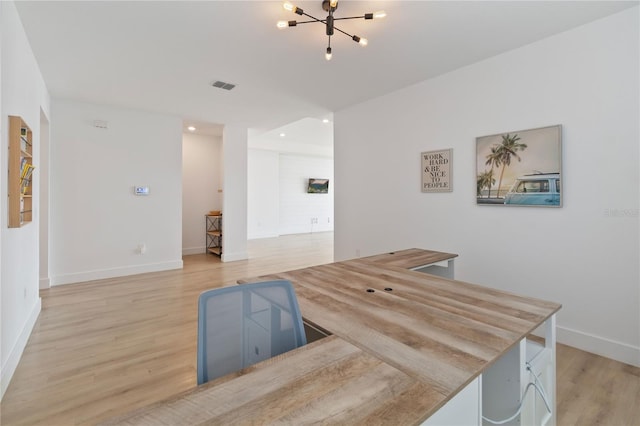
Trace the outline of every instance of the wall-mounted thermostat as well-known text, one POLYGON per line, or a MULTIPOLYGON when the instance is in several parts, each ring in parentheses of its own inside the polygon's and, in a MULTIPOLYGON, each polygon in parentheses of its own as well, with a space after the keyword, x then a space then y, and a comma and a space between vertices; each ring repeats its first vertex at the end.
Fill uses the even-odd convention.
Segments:
POLYGON ((136 186, 135 185, 134 190, 135 195, 145 195, 143 196, 149 195, 149 187, 147 186, 136 186))

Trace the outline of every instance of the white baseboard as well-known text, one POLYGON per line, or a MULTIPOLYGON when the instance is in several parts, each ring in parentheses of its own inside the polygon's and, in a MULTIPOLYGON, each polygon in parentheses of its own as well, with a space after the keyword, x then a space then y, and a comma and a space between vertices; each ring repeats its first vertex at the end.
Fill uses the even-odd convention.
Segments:
POLYGON ((257 233, 249 235, 248 235, 247 239, 250 240, 259 239, 274 238, 280 236, 279 233, 275 232, 264 232, 262 233, 257 233))
POLYGON ((248 252, 228 253, 223 252, 221 258, 222 262, 230 262, 235 261, 244 260, 248 259, 248 252))
POLYGON ((320 227, 316 226, 312 227, 306 226, 299 226, 297 227, 293 227, 285 229, 280 229, 279 232, 280 235, 285 235, 306 234, 310 234, 330 232, 334 232, 334 227, 320 227))
POLYGON ((8 387, 17 367, 32 331, 41 310, 41 299, 38 297, 37 301, 30 313, 25 324, 8 356, 7 360, 1 369, 0 378, 1 386, 0 401, 8 387))
POLYGON ((52 286, 82 282, 110 278, 139 274, 143 273, 156 272, 183 268, 183 264, 182 260, 145 264, 131 266, 89 271, 61 275, 50 278, 52 286))
POLYGON ((40 278, 39 283, 39 289, 46 289, 50 288, 51 284, 51 282, 49 278, 48 277, 46 278, 40 278))
POLYGON ((592 353, 606 357, 617 361, 635 366, 640 368, 640 347, 636 347, 628 344, 612 340, 602 337, 564 327, 557 326, 557 341, 564 344, 592 353))
POLYGON ((206 247, 202 246, 198 247, 184 248, 182 250, 182 254, 183 256, 187 255, 204 254, 206 253, 206 247))

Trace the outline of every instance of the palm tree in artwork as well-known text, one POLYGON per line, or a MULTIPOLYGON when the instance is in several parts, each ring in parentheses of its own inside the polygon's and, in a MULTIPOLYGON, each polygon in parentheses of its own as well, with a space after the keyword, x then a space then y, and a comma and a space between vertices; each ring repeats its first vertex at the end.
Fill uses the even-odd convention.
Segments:
POLYGON ((486 187, 488 188, 490 193, 492 185, 495 184, 495 178, 493 178, 493 169, 489 170, 485 170, 484 172, 477 176, 477 196, 480 197, 482 189, 486 187))
POLYGON ((490 165, 491 168, 489 173, 491 177, 491 182, 488 186, 488 194, 487 198, 490 198, 491 194, 491 188, 495 183, 495 179, 493 179, 493 173, 494 167, 499 167, 502 163, 502 154, 499 149, 499 145, 493 145, 491 148, 491 153, 485 157, 487 158, 485 165, 490 165))
MULTIPOLYGON (((505 169, 510 165, 512 157, 516 157, 519 162, 521 159, 517 152, 522 151, 527 148, 526 144, 517 142, 521 139, 517 134, 512 135, 508 134, 502 136, 502 144, 495 146, 495 155, 499 157, 499 161, 498 163, 502 165, 498 186, 498 196, 500 189, 505 169)), ((494 151, 492 146, 492 155, 494 151)))

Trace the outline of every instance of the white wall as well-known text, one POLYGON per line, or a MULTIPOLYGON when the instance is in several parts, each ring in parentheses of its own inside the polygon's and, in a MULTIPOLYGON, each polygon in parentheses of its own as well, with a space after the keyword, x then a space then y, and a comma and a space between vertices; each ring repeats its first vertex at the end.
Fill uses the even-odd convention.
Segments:
POLYGON ((50 287, 49 269, 49 207, 50 203, 49 198, 49 183, 50 173, 49 169, 50 149, 50 143, 49 139, 50 133, 50 128, 48 118, 41 111, 40 124, 40 160, 38 164, 40 177, 39 186, 40 195, 39 200, 40 219, 39 224, 39 275, 40 279, 39 284, 39 289, 45 289, 50 287))
POLYGON ((52 285, 147 272, 181 268, 182 224, 181 208, 182 204, 182 121, 178 117, 64 100, 55 100, 52 105, 51 136, 51 173, 50 268, 52 285), (132 189, 136 186, 149 186, 150 196, 136 196, 132 189), (94 120, 108 121, 108 130, 94 127, 94 120), (140 254, 140 245, 145 245, 146 251, 140 254))
POLYGON ((248 132, 247 128, 242 126, 226 125, 223 131, 223 209, 222 231, 223 235, 222 262, 248 259, 247 244, 247 198, 248 132))
POLYGON ((40 311, 40 299, 38 294, 39 280, 39 200, 40 190, 38 184, 40 173, 38 166, 40 158, 40 115, 41 107, 45 115, 49 115, 49 95, 25 34, 13 2, 2 1, 0 5, 0 94, 1 98, 0 109, 1 128, 0 165, 0 262, 2 266, 0 276, 0 311, 1 319, 0 358, 1 394, 3 395, 8 386, 40 311), (33 133, 33 149, 35 169, 33 196, 33 221, 21 228, 7 228, 7 188, 6 183, 8 142, 7 137, 8 115, 19 115, 27 122, 33 133))
POLYGON ((333 159, 328 158, 281 154, 280 159, 279 186, 280 190, 280 203, 279 207, 280 221, 279 231, 280 235, 315 232, 332 231, 334 220, 334 193, 333 188, 335 184, 333 173, 333 159), (308 178, 326 178, 330 180, 328 194, 307 194, 308 178), (316 224, 311 223, 312 218, 318 219, 316 224))
POLYGON ((248 149, 248 214, 247 218, 248 224, 248 229, 247 233, 248 239, 275 237, 279 235, 279 227, 280 213, 279 209, 280 201, 279 178, 279 152, 255 149, 248 149))
POLYGON ((222 141, 221 137, 191 134, 184 133, 183 137, 182 152, 182 167, 183 171, 182 184, 183 197, 182 202, 182 255, 205 253, 205 232, 206 228, 204 215, 210 211, 222 209, 222 141))
POLYGON ((303 233, 333 231, 333 185, 333 158, 277 152, 268 150, 250 149, 248 156, 248 239, 274 237, 279 235, 303 233), (329 194, 307 194, 307 186, 309 177, 330 179, 329 194), (317 223, 311 224, 311 218, 317 218, 317 223))
POLYGON ((356 250, 365 255, 411 247, 417 247, 458 253, 455 278, 563 303, 558 319, 558 336, 562 342, 640 366, 639 223, 639 27, 637 7, 612 16, 336 113, 335 126, 336 221, 335 254, 337 260, 355 257, 356 250), (557 124, 563 124, 563 173, 564 207, 557 209, 516 207, 475 206, 475 137, 557 124), (420 192, 420 151, 453 148, 454 193, 424 194, 420 192))
MULTIPOLYGON (((10 373, 5 367, 2 335, 4 334, 0 326, 0 402, 15 370, 15 366, 10 373), (7 384, 5 387, 5 380, 7 384)), ((4 120, 2 91, 3 81, 2 77, 3 59, 3 28, 5 28, 3 7, 0 3, 0 119, 4 120)), ((2 232, 4 221, 7 220, 4 216, 0 215, 0 271, 2 270, 2 257, 3 252, 2 247, 3 245, 2 232)), ((3 298, 2 297, 3 290, 2 281, 3 283, 1 271, 0 274, 0 321, 4 324, 4 319, 2 305, 3 298)), ((0 170, 4 167, 6 159, 3 143, 0 135, 0 170)), ((0 173, 0 188, 4 188, 6 180, 4 173, 0 173)), ((6 207, 0 201, 0 209, 4 212, 6 207)), ((0 198, 4 200, 4 193, 0 193, 0 198)))
MULTIPOLYGON (((5 379, 8 384, 15 370, 15 366, 10 373, 7 373, 4 360, 3 343, 2 335, 4 334, 0 326, 0 402, 5 392, 5 379), (5 373, 7 377, 5 378, 5 373)), ((4 120, 2 95, 3 91, 2 89, 3 81, 2 77, 3 51, 3 29, 5 26, 3 17, 4 15, 2 6, 0 3, 0 119, 4 120)), ((2 270, 2 233, 3 225, 5 220, 4 216, 0 215, 0 271, 2 270)), ((4 167, 6 159, 3 143, 0 135, 0 170, 4 167)), ((2 296, 3 290, 2 281, 2 274, 0 273, 0 319, 4 325, 3 308, 2 310, 3 300, 2 296)), ((4 188, 6 180, 4 173, 0 173, 0 188, 4 188)), ((5 205, 0 203, 0 208, 3 212, 5 205)), ((4 194, 0 192, 0 198, 4 199, 4 194)))

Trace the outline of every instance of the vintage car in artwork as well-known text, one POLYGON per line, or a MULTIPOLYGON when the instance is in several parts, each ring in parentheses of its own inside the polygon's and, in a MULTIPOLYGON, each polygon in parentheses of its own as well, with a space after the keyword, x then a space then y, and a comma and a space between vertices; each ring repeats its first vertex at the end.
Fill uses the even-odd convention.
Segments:
POLYGON ((561 191, 560 178, 560 173, 539 173, 535 174, 519 176, 505 196, 504 205, 526 205, 549 206, 560 206, 561 202, 560 191, 561 191))

